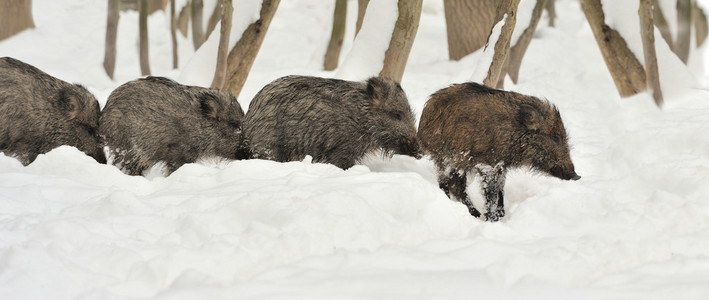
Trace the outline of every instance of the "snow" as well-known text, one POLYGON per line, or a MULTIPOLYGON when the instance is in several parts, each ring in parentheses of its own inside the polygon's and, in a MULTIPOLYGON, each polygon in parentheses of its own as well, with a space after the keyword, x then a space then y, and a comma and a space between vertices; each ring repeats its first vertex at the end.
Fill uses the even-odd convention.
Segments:
MULTIPOLYGON (((348 80, 363 80, 370 77, 378 75, 381 70, 384 63, 385 53, 389 46, 391 38, 398 16, 398 10, 397 1, 383 0, 371 0, 368 5, 360 30, 349 53, 342 51, 348 55, 336 73, 335 77, 348 80)), ((357 7, 355 3, 350 2, 348 6, 355 8, 357 7)))
POLYGON ((481 55, 478 59, 478 61, 470 80, 474 82, 482 83, 487 76, 490 68, 492 64, 495 52, 495 46, 500 36, 504 25, 508 16, 506 13, 499 22, 493 26, 489 39, 485 47, 484 47, 481 55))
MULTIPOLYGON (((505 83, 507 89, 548 99, 559 108, 570 136, 572 157, 581 181, 564 181, 523 170, 510 171, 505 184, 506 216, 498 224, 472 219, 463 205, 449 200, 437 186, 434 167, 430 160, 396 156, 391 161, 373 157, 346 171, 330 165, 304 162, 278 163, 260 160, 187 164, 168 177, 131 177, 112 166, 100 165, 74 148, 63 146, 41 156, 28 167, 0 153, 0 299, 362 299, 464 299, 489 297, 496 299, 704 299, 709 293, 709 201, 709 152, 709 106, 705 80, 666 96, 666 105, 660 111, 647 93, 621 100, 576 1, 557 1, 558 27, 550 28, 542 21, 522 63, 519 84, 505 83)), ((0 56, 13 55, 62 79, 87 85, 103 105, 111 90, 125 82, 140 77, 137 58, 137 12, 121 12, 116 80, 109 80, 102 67, 106 3, 87 0, 36 0, 33 6, 37 28, 0 42, 0 56)), ((333 6, 317 0, 282 0, 239 100, 246 109, 251 98, 265 84, 285 74, 332 76, 337 72, 321 72, 323 49, 328 41, 333 6)), ((431 92, 467 79, 483 55, 481 50, 455 62, 448 61, 441 1, 427 0, 402 85, 418 115, 431 92)), ((170 38, 165 15, 159 12, 150 17, 152 71, 177 78, 193 55, 191 40, 180 36, 180 70, 171 70, 170 38)), ((468 189, 479 209, 481 197, 474 185, 468 189)), ((356 45, 344 43, 343 54, 356 45)))

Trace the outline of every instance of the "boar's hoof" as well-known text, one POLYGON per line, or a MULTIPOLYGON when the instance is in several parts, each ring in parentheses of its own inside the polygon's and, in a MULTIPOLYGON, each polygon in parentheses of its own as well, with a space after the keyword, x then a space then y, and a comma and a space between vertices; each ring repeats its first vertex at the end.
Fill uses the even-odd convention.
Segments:
POLYGON ((481 214, 476 208, 472 207, 468 207, 469 212, 473 217, 478 218, 482 215, 481 214))

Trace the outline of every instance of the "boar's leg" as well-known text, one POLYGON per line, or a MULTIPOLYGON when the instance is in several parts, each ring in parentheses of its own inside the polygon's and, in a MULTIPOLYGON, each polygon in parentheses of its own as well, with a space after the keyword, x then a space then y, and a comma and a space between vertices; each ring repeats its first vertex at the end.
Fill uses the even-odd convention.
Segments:
POLYGON ((496 222, 505 215, 504 204, 504 198, 503 193, 506 174, 503 162, 497 164, 493 167, 488 165, 477 165, 476 168, 479 176, 481 176, 481 186, 484 198, 485 198, 487 211, 485 214, 486 220, 496 222))
POLYGON ((466 191, 467 184, 466 183, 466 172, 454 170, 447 171, 439 169, 439 186, 446 194, 450 198, 454 198, 466 205, 471 215, 477 218, 481 216, 480 212, 475 208, 466 191))

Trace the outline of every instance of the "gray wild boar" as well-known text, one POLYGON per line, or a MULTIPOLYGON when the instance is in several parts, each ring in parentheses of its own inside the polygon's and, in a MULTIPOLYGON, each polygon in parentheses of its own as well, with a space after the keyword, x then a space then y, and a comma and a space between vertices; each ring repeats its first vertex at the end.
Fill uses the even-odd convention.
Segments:
POLYGON ((503 190, 506 172, 509 168, 524 166, 566 180, 577 180, 581 177, 576 174, 570 157, 566 131, 558 110, 553 105, 537 98, 516 93, 493 89, 474 83, 461 83, 435 92, 426 103, 420 120, 418 136, 425 154, 430 155, 437 167, 439 185, 449 197, 453 196, 466 205, 473 216, 479 217, 480 213, 473 205, 466 192, 466 176, 474 172, 481 176, 481 184, 487 210, 485 214, 487 220, 495 221, 504 216, 503 190))
POLYGON ((405 94, 400 85, 392 80, 385 78, 373 77, 364 82, 358 82, 303 76, 288 76, 276 80, 265 86, 253 99, 244 121, 244 130, 255 158, 269 159, 282 162, 302 160, 306 155, 311 155, 314 162, 330 163, 344 169, 350 168, 368 153, 380 149, 387 155, 399 154, 420 157, 420 149, 416 137, 415 120, 405 94))
POLYGON ((184 164, 194 162, 201 158, 214 157, 233 159, 245 159, 249 157, 248 149, 243 138, 241 127, 244 113, 234 96, 226 92, 194 86, 185 86, 166 78, 158 77, 148 77, 129 82, 122 85, 112 92, 103 111, 100 121, 99 132, 114 159, 114 164, 130 175, 141 175, 148 169, 158 162, 164 162, 169 175, 184 164))
POLYGON ((95 97, 81 85, 68 83, 47 74, 35 67, 10 57, 2 57, 0 61, 0 152, 18 158, 23 165, 27 165, 34 161, 39 154, 45 153, 61 145, 73 146, 90 156, 100 163, 106 163, 103 147, 97 134, 100 107, 95 97))

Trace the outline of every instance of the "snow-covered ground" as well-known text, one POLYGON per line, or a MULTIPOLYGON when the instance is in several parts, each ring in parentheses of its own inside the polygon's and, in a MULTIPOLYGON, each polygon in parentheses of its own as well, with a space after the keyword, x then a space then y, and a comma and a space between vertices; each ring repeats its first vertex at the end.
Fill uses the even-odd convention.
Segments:
MULTIPOLYGON (((570 135, 572 156, 581 180, 569 183, 523 170, 510 173, 505 190, 508 213, 500 223, 490 223, 471 218, 463 204, 450 201, 437 187, 432 162, 396 156, 390 161, 374 158, 345 172, 331 165, 302 162, 280 163, 257 160, 186 165, 170 176, 130 177, 111 166, 100 165, 72 147, 59 147, 24 168, 18 161, 0 154, 0 299, 295 299, 302 298, 527 299, 703 299, 709 298, 709 99, 700 50, 690 59, 697 83, 680 82, 687 77, 667 75, 665 85, 686 86, 667 93, 663 110, 657 109, 648 93, 620 100, 576 0, 559 0, 557 28, 549 28, 543 19, 523 62, 518 85, 506 82, 507 89, 547 98, 559 107, 570 135)), ((34 13, 37 27, 0 43, 0 56, 14 56, 64 80, 85 84, 103 104, 113 88, 139 77, 136 12, 121 13, 115 82, 109 79, 102 70, 106 1, 84 0, 35 0, 34 13)), ((322 59, 328 42, 333 3, 320 0, 283 0, 239 100, 246 109, 252 96, 265 84, 288 73, 333 76, 339 71, 321 72, 322 59)), ((442 0, 426 0, 419 30, 402 83, 416 112, 420 113, 428 95, 448 85, 470 79, 481 51, 456 62, 448 61, 442 0)), ((187 69, 171 70, 170 37, 165 13, 150 16, 151 61, 154 74, 179 78, 187 69)), ((357 1, 350 1, 348 30, 341 60, 345 61, 352 42, 357 1)), ((180 36, 180 66, 187 66, 194 53, 190 40, 180 36)), ((472 186, 474 201, 482 201, 472 186)), ((212 74, 187 74, 195 78, 212 74)))

